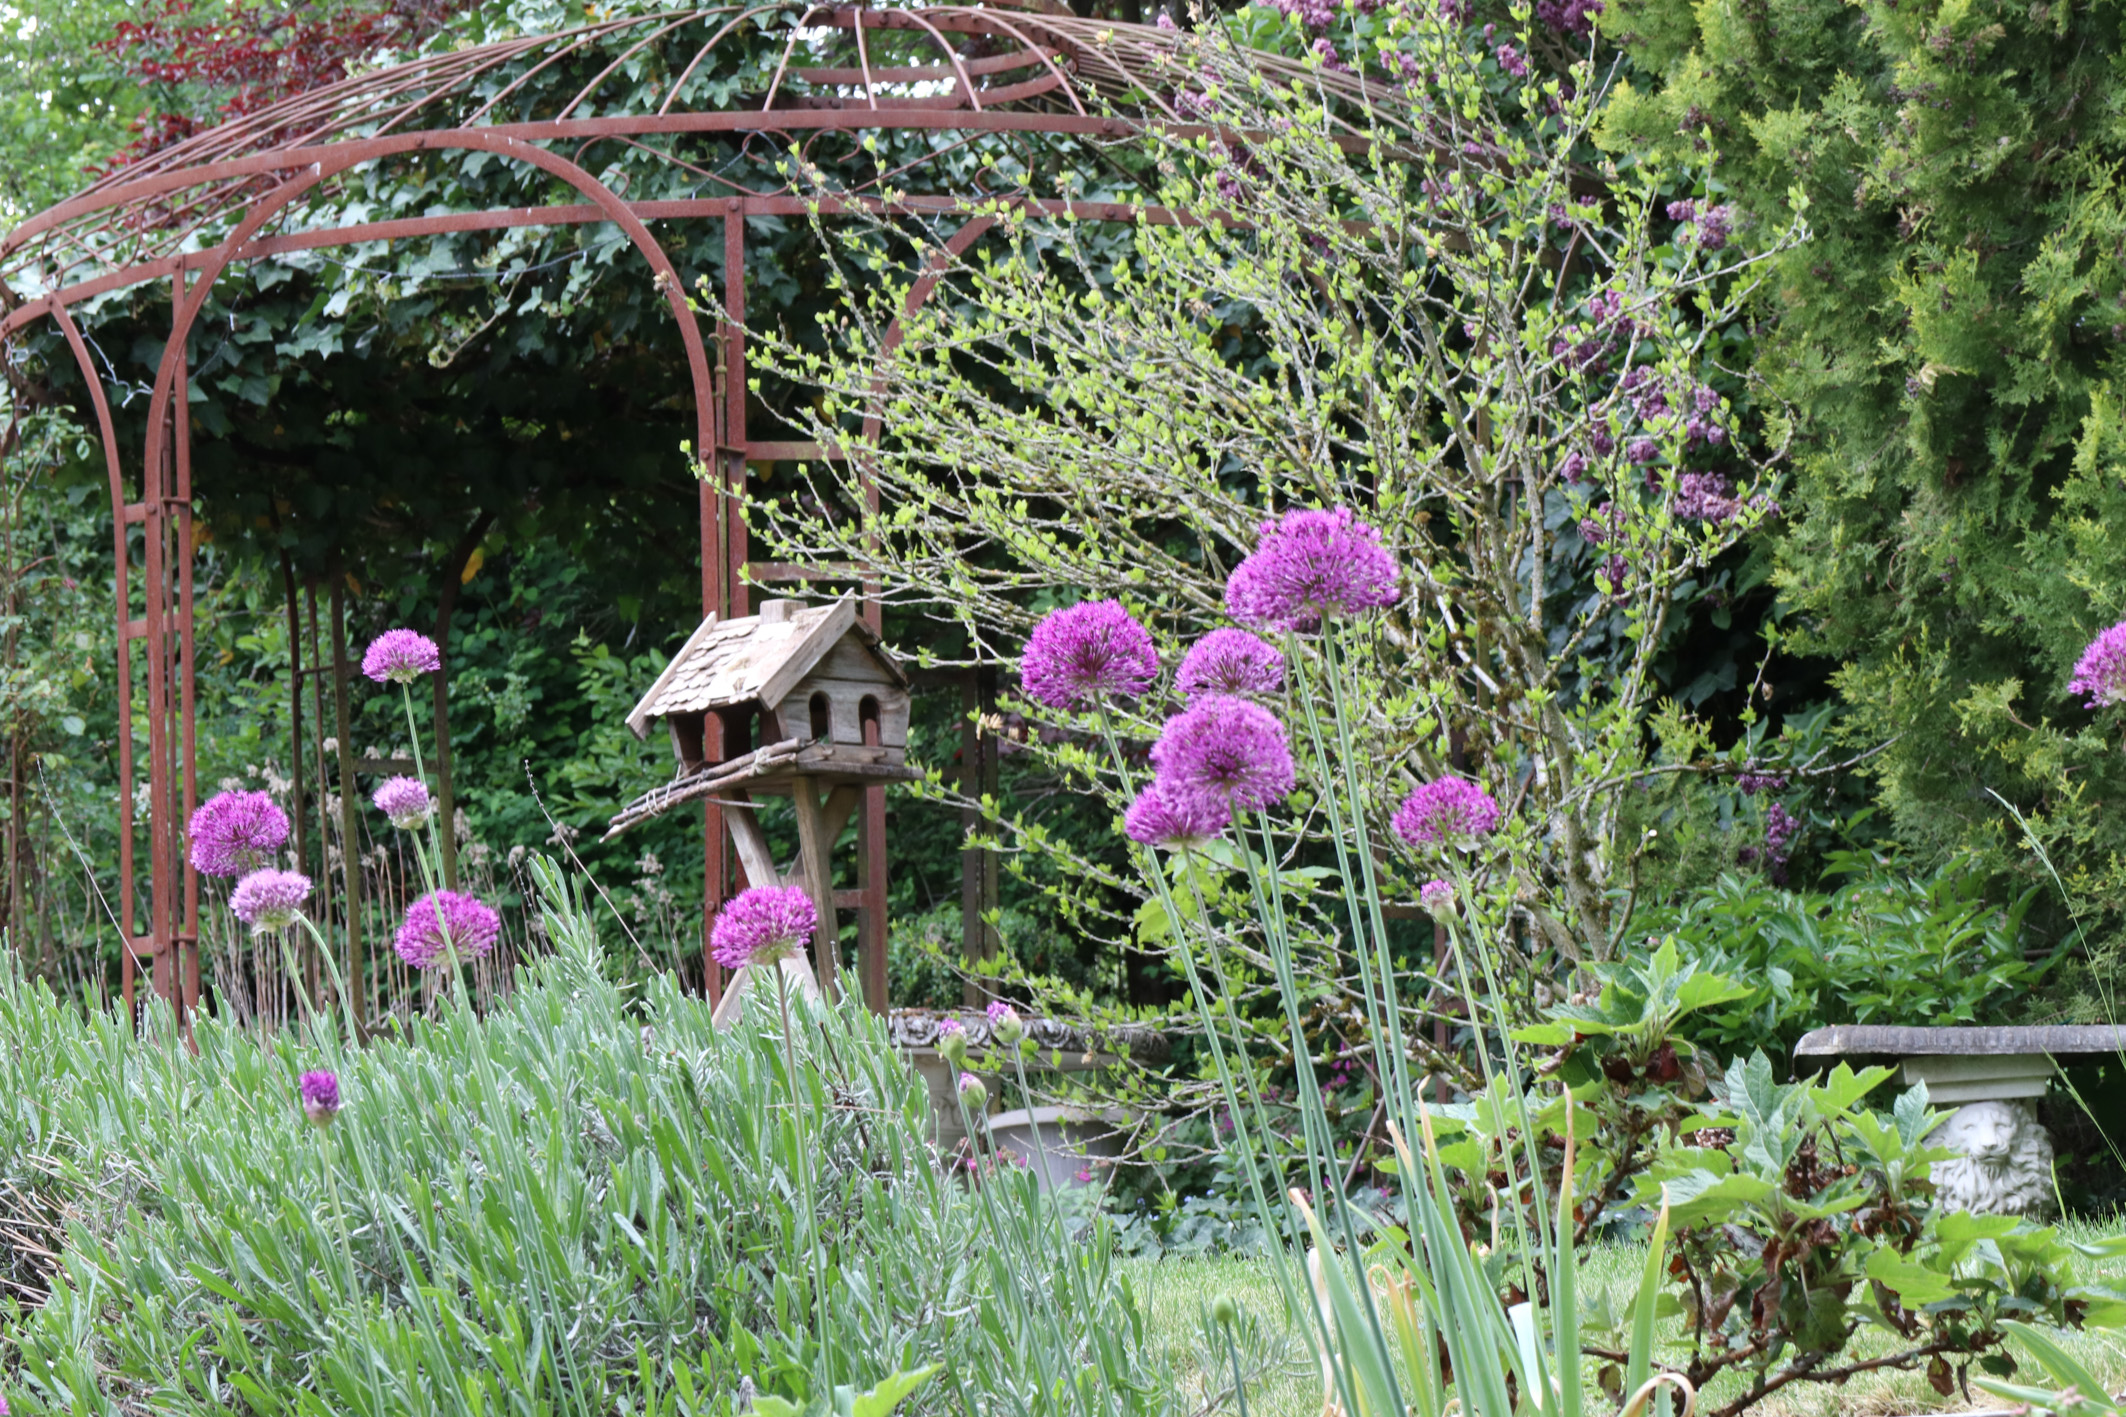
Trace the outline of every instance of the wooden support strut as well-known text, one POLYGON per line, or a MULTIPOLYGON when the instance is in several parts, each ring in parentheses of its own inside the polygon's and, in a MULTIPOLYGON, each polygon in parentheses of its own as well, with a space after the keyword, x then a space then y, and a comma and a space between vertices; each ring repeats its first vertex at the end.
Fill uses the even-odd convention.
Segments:
POLYGON ((815 938, 815 974, 826 997, 835 997, 838 956, 838 907, 855 902, 851 893, 832 889, 832 853, 834 845, 864 799, 864 789, 852 784, 835 785, 821 802, 814 782, 800 777, 793 785, 800 837, 800 859, 786 870, 778 867, 749 793, 740 789, 721 799, 727 825, 750 886, 802 885, 813 900, 820 922, 815 938))

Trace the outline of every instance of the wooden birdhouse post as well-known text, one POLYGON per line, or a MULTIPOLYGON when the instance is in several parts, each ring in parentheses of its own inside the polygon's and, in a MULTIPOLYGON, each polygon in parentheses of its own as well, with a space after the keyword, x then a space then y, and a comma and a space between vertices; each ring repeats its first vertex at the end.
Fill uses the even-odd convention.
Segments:
MULTIPOLYGON (((918 778, 905 762, 910 701, 908 676, 860 617, 855 599, 815 606, 789 600, 765 600, 755 616, 721 621, 706 618, 631 712, 626 723, 640 739, 661 721, 670 735, 678 769, 674 780, 636 799, 612 818, 606 839, 682 803, 708 799, 719 803, 749 885, 802 885, 815 905, 819 921, 811 972, 828 999, 836 997, 838 923, 831 851, 869 786, 918 778), (787 869, 778 866, 754 810, 760 795, 792 797, 799 837, 798 860, 787 869), (712 759, 706 745, 720 738, 723 751, 712 759), (721 726, 720 736, 707 732, 711 714, 721 726)), ((745 986, 743 969, 726 994, 732 1003, 745 986)))

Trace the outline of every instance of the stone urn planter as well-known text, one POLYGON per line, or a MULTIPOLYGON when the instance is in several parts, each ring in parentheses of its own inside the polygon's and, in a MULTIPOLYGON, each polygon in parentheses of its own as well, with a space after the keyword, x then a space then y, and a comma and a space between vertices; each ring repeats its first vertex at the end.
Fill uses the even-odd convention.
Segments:
MULTIPOLYGON (((983 1078, 994 1108, 1013 1072, 1000 1047, 994 1044, 990 1021, 982 1010, 895 1009, 887 1015, 888 1036, 928 1086, 934 1123, 936 1144, 941 1154, 954 1154, 966 1138, 956 1097, 958 1072, 936 1050, 940 1024, 949 1017, 959 1020, 969 1045, 968 1070, 983 1078)), ((1036 1043, 1036 1054, 1026 1060, 1026 1073, 1091 1071, 1121 1063, 1123 1049, 1135 1060, 1155 1060, 1166 1053, 1164 1036, 1150 1029, 1125 1028, 1095 1035, 1065 1021, 1042 1017, 1022 1017, 1027 1036, 1036 1043)))
POLYGON ((1117 1113, 1099 1113, 1063 1106, 1044 1106, 993 1113, 988 1119, 988 1133, 999 1152, 1018 1155, 1044 1192, 1056 1189, 1077 1189, 1097 1183, 1097 1162, 1110 1161, 1121 1153, 1126 1117, 1117 1113))

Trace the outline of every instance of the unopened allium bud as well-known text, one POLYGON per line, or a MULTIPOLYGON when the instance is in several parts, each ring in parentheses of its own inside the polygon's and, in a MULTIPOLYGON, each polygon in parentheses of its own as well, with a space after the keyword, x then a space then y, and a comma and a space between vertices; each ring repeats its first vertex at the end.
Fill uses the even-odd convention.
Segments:
POLYGON ((336 1074, 330 1071, 306 1071, 299 1077, 299 1091, 302 1109, 307 1119, 315 1126, 322 1127, 329 1125, 342 1108, 342 1096, 336 1074))
POLYGON ((1420 899, 1424 909, 1435 916, 1446 913, 1452 908, 1454 897, 1452 885, 1443 879, 1433 879, 1425 883, 1420 889, 1420 899))
POLYGON ((938 1053, 955 1067, 963 1065, 966 1057, 967 1043, 964 1027, 957 1018, 948 1018, 940 1021, 936 1046, 938 1053))
POLYGON ((1238 1319, 1239 1310, 1236 1302, 1230 1294, 1220 1294, 1212 1302, 1211 1311, 1214 1321, 1223 1327, 1229 1328, 1235 1325, 1238 1319))
POLYGON ((1011 1004, 999 1000, 990 1002, 987 1008, 987 1015, 996 1041, 1006 1047, 1016 1044, 1025 1032, 1023 1022, 1011 1004))
POLYGON ((988 1098, 986 1087, 980 1078, 968 1071, 959 1073, 958 1084, 959 1096, 963 1104, 972 1112, 980 1112, 985 1108, 988 1098))

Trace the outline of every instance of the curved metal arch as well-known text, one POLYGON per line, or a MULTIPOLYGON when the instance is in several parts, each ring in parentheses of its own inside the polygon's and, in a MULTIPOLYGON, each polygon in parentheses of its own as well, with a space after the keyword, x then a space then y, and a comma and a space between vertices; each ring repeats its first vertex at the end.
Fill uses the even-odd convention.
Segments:
POLYGON ((712 444, 713 382, 706 350, 677 268, 646 226, 619 196, 575 162, 516 138, 469 130, 438 130, 360 144, 335 162, 320 158, 261 201, 217 248, 215 257, 202 268, 177 314, 158 370, 149 412, 146 458, 149 466, 163 450, 162 429, 175 379, 191 329, 219 277, 239 258, 242 248, 265 223, 323 179, 376 159, 404 152, 428 150, 486 151, 527 163, 561 179, 588 198, 615 223, 649 263, 678 325, 697 399, 697 435, 701 448, 712 444))
MULTIPOLYGON (((340 162, 315 161, 256 204, 187 285, 181 272, 172 329, 159 364, 149 408, 143 469, 150 482, 176 439, 179 462, 185 462, 183 435, 171 407, 184 378, 188 338, 215 285, 263 226, 330 175, 393 152, 442 149, 492 152, 546 171, 582 194, 624 233, 650 266, 679 326, 695 394, 697 446, 705 450, 716 442, 716 392, 704 343, 676 266, 639 217, 589 172, 564 157, 501 134, 445 131, 415 134, 339 156, 340 162)), ((108 405, 71 316, 55 295, 43 303, 59 318, 94 393, 113 486, 122 685, 128 683, 126 649, 129 590, 124 541, 127 522, 116 436, 108 405)), ((156 956, 156 991, 173 1000, 182 1021, 193 991, 183 961, 162 959, 176 942, 177 881, 158 838, 151 881, 150 931, 144 952, 156 956)), ((190 497, 168 498, 145 486, 142 511, 150 536, 148 603, 144 635, 158 656, 165 654, 165 595, 160 553, 163 515, 175 513, 181 555, 189 551, 190 497)), ((159 711, 170 695, 165 685, 160 696, 150 693, 150 802, 165 814, 179 804, 159 711)), ((184 601, 175 611, 185 723, 190 721, 192 625, 188 575, 184 575, 184 601)), ((710 520, 718 507, 703 489, 704 613, 721 613, 724 577, 712 573, 710 520)), ((123 875, 132 880, 130 805, 130 695, 125 696, 128 731, 121 735, 126 792, 123 875)), ((186 919, 196 925, 197 875, 188 859, 181 866, 186 919)), ((182 777, 189 788, 196 744, 186 737, 180 749, 182 777)), ((128 986, 135 943, 130 889, 127 893, 128 986)))

